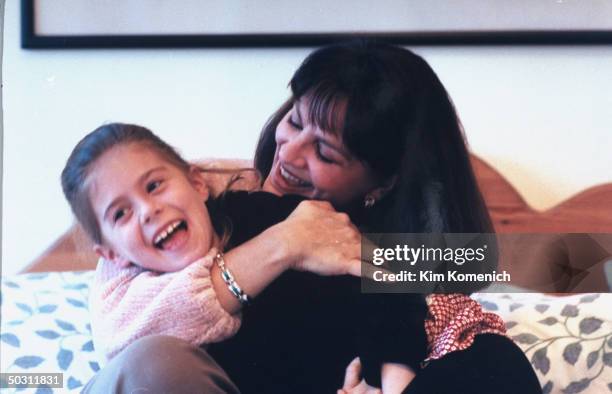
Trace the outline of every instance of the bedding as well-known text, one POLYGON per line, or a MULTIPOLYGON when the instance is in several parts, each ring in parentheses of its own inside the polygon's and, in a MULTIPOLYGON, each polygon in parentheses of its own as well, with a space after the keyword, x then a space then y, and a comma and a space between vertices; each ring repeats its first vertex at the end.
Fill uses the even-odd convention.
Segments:
MULTIPOLYGON (((93 271, 24 274, 1 278, 1 313, 0 336, 2 351, 0 355, 0 365, 2 372, 62 372, 64 377, 63 389, 48 389, 44 392, 79 391, 99 368, 98 359, 94 351, 89 320, 87 297, 89 292, 89 285, 93 277, 93 271)), ((20 389, 3 389, 7 392, 18 392, 20 389)), ((34 393, 36 389, 26 389, 34 393)))
POLYGON ((507 335, 519 345, 532 364, 545 393, 601 393, 612 392, 612 293, 590 293, 559 297, 535 293, 486 293, 473 296, 487 310, 501 315, 506 323, 507 335))
MULTIPOLYGON (((558 297, 549 296, 538 293, 485 293, 473 295, 486 309, 500 314, 506 322, 509 336, 523 349, 534 367, 545 393, 600 393, 612 391, 612 293, 597 293, 558 297)), ((89 285, 93 277, 93 271, 22 274, 2 278, 0 295, 2 320, 0 327, 1 352, 0 363, 2 372, 62 372, 64 389, 48 389, 38 392, 78 392, 100 367, 92 341, 87 304, 89 285)), ((36 392, 34 388, 22 389, 4 389, 8 392, 36 392)))
MULTIPOLYGON (((612 273, 612 262, 604 263, 612 253, 612 211, 610 207, 612 184, 599 185, 584 191, 546 211, 537 211, 531 208, 509 182, 492 167, 472 154, 472 163, 497 233, 588 233, 608 236, 599 244, 608 254, 598 254, 590 261, 581 261, 581 267, 564 264, 572 249, 564 251, 568 256, 555 256, 543 260, 535 253, 530 253, 534 261, 518 259, 507 260, 508 268, 528 279, 561 267, 565 272, 581 274, 591 290, 604 292, 557 297, 535 293, 482 293, 474 296, 486 309, 498 313, 506 322, 509 336, 521 347, 533 365, 545 393, 599 393, 612 392, 612 314, 611 273, 606 284, 606 268, 612 273)), ((63 372, 64 388, 55 392, 78 392, 100 367, 92 344, 87 305, 87 296, 97 258, 80 229, 74 226, 25 270, 30 273, 1 278, 0 364, 2 372, 63 372)), ((233 172, 227 169, 250 167, 250 161, 214 159, 200 162, 201 167, 217 170, 207 173, 213 194, 224 189, 233 172)), ((242 180, 235 188, 250 189, 259 183, 253 171, 241 171, 242 180)), ((10 388, 7 392, 24 391, 10 388)))

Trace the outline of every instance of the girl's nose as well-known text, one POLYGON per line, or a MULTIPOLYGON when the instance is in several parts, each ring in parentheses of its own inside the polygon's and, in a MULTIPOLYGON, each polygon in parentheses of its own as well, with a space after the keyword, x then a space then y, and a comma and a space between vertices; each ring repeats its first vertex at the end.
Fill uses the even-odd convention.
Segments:
POLYGON ((154 201, 142 202, 141 219, 143 223, 147 224, 155 220, 155 219, 162 211, 161 205, 154 201))
POLYGON ((303 133, 287 140, 279 146, 279 157, 282 162, 288 163, 297 168, 303 168, 306 164, 306 156, 309 143, 305 137, 305 133, 303 133))

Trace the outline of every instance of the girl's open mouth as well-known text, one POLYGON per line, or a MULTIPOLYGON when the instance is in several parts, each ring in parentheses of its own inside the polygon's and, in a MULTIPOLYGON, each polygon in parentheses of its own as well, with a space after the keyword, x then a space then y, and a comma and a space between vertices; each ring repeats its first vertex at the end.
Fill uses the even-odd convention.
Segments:
POLYGON ((172 249, 174 245, 180 244, 182 238, 186 237, 187 223, 183 220, 172 223, 158 235, 156 237, 154 240, 154 246, 161 250, 167 250, 172 249))

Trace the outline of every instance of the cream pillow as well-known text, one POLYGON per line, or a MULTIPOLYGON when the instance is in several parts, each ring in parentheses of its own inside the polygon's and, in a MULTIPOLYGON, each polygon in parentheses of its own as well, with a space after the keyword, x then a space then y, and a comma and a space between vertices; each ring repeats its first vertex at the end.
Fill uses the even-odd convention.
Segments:
POLYGON ((612 391, 612 294, 608 293, 583 294, 559 297, 549 296, 539 293, 480 293, 473 296, 486 310, 497 313, 505 320, 509 336, 520 346, 532 364, 542 385, 544 393, 603 393, 612 391))

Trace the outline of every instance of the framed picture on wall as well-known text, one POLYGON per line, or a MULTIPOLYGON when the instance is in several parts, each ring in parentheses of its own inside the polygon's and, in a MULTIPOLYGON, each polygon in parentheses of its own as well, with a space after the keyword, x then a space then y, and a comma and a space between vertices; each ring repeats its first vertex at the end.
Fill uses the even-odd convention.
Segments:
POLYGON ((518 0, 512 1, 492 0, 460 0, 432 2, 427 0, 310 0, 305 2, 274 0, 54 0, 22 0, 22 48, 37 48, 201 47, 298 46, 311 46, 358 37, 370 37, 406 45, 550 44, 612 44, 612 2, 597 0, 570 1, 566 0, 518 0))

